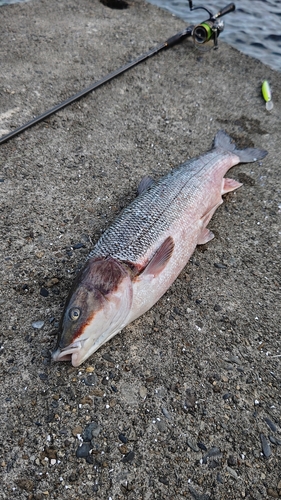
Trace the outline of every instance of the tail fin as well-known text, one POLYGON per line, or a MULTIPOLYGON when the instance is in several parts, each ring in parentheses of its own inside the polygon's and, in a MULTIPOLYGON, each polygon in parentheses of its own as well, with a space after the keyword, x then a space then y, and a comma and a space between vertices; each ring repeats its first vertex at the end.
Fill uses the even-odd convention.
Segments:
POLYGON ((231 152, 237 155, 242 163, 254 162, 262 159, 269 153, 265 150, 253 148, 246 148, 242 150, 236 149, 236 146, 229 135, 221 129, 216 135, 214 141, 214 147, 223 149, 225 151, 231 152))

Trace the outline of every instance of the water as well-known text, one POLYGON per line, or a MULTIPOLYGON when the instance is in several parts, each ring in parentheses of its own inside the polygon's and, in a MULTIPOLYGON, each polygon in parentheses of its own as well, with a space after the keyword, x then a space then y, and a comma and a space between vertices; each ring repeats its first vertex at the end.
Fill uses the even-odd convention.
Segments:
POLYGON ((12 4, 17 3, 21 3, 29 1, 30 0, 0 0, 0 7, 1 5, 12 4))
MULTIPOLYGON (((242 52, 258 59, 276 70, 281 71, 281 0, 234 0, 236 7, 235 12, 230 13, 223 17, 225 24, 224 32, 220 36, 219 40, 222 39, 242 52)), ((153 4, 165 9, 186 21, 187 25, 200 23, 207 18, 206 13, 202 10, 191 12, 187 0, 148 0, 153 4)), ((193 5, 196 6, 202 5, 207 7, 211 12, 215 13, 230 2, 230 0, 193 0, 193 5)))
MULTIPOLYGON (((241 51, 260 60, 274 69, 281 71, 281 0, 235 0, 236 11, 224 16, 225 30, 219 37, 241 51)), ((147 0, 152 3, 167 10, 173 14, 185 20, 187 25, 194 24, 201 22, 207 18, 206 13, 200 11, 190 12, 187 0, 147 0)), ((204 5, 210 10, 215 13, 231 1, 229 0, 193 0, 194 6, 204 5)), ((16 3, 24 0, 0 0, 0 5, 16 3)))

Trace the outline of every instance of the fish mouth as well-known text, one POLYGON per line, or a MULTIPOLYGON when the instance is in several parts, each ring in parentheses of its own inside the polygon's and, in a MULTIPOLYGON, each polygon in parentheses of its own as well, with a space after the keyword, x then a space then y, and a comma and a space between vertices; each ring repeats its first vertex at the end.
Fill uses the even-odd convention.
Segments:
POLYGON ((79 366, 80 363, 81 365, 81 358, 79 355, 87 339, 83 339, 83 340, 76 341, 66 347, 62 349, 59 347, 52 353, 52 357, 54 361, 71 361, 73 366, 79 366))

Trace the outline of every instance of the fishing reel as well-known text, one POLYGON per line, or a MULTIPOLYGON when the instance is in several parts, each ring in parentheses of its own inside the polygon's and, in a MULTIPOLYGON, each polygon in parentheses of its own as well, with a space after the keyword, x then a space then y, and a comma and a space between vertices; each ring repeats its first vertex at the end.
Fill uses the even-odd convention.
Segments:
POLYGON ((225 15, 235 10, 235 4, 231 3, 229 4, 216 14, 212 14, 208 8, 201 6, 193 7, 192 0, 189 0, 189 6, 191 11, 200 9, 204 10, 209 14, 209 18, 201 23, 193 27, 191 35, 193 40, 194 46, 203 51, 209 50, 213 48, 216 49, 218 48, 218 38, 219 34, 223 31, 224 27, 224 22, 220 18, 225 15))

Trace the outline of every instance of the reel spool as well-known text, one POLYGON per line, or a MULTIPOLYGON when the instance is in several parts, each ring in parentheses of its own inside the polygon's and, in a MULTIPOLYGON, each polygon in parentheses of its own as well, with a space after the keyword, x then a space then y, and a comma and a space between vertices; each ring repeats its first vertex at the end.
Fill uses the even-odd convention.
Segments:
POLYGON ((211 48, 217 49, 218 47, 217 39, 219 35, 224 29, 224 22, 221 20, 211 21, 213 20, 207 20, 195 26, 192 32, 192 38, 194 46, 201 51, 207 51, 213 49, 211 48))
POLYGON ((209 19, 195 26, 194 27, 191 34, 194 46, 201 51, 207 51, 213 48, 216 49, 218 48, 218 38, 219 34, 223 31, 224 27, 224 22, 220 18, 230 12, 235 10, 235 5, 232 3, 228 5, 220 11, 218 13, 214 14, 205 7, 201 6, 193 7, 192 0, 189 0, 189 6, 191 11, 201 9, 206 11, 209 15, 209 19))

